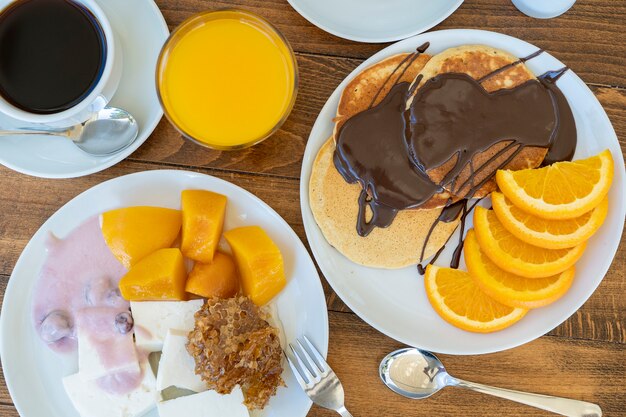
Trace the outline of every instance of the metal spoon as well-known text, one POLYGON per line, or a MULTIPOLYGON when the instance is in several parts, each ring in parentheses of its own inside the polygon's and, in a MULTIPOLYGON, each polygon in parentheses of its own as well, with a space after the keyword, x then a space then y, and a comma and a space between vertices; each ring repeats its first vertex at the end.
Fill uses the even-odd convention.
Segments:
POLYGON ((82 151, 95 156, 107 156, 120 151, 130 145, 137 137, 139 130, 137 123, 131 114, 121 108, 105 107, 83 123, 66 129, 37 130, 28 128, 17 130, 0 130, 0 136, 17 135, 41 135, 66 137, 73 141, 82 151))
POLYGON ((386 386, 396 393, 412 399, 420 399, 427 398, 447 386, 456 386, 507 399, 559 414, 572 417, 602 417, 602 411, 598 405, 576 400, 523 392, 500 388, 492 387, 455 378, 448 374, 440 360, 432 353, 414 348, 404 348, 391 353, 382 360, 379 369, 380 376, 386 386))

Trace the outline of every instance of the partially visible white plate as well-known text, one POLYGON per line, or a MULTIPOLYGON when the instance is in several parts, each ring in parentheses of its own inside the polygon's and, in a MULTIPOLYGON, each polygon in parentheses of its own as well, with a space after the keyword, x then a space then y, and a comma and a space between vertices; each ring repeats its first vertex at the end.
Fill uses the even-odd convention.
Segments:
MULTIPOLYGON (((131 146, 114 155, 105 157, 95 157, 84 153, 69 141, 63 138, 10 136, 0 138, 0 164, 19 172, 34 176, 48 178, 67 178, 84 176, 103 170, 123 160, 141 146, 155 129, 163 114, 157 95, 154 77, 157 59, 162 46, 169 35, 168 27, 159 9, 153 0, 96 0, 107 15, 113 28, 119 36, 123 51, 123 70, 120 85, 110 105, 128 110, 136 119, 140 129, 138 137, 131 146)), ((21 123, 0 114, 0 128, 20 127, 21 123)))
MULTIPOLYGON (((12 273, 4 298, 0 320, 0 353, 6 382, 15 405, 21 417, 79 417, 65 393, 61 381, 62 377, 77 372, 77 355, 57 355, 42 343, 31 324, 30 309, 33 288, 46 255, 44 243, 50 232, 62 238, 87 219, 109 209, 137 205, 150 205, 180 209, 180 192, 185 189, 208 189, 228 196, 225 230, 245 225, 261 225, 280 248, 284 257, 288 284, 275 300, 279 317, 282 322, 287 341, 306 334, 326 357, 328 345, 328 319, 324 295, 316 269, 305 247, 290 226, 270 207, 252 194, 237 186, 217 178, 192 172, 163 170, 137 173, 113 179, 95 186, 76 197, 52 215, 36 233, 23 251, 12 273)), ((258 417, 304 417, 312 404, 288 369, 282 374, 288 388, 279 388, 278 393, 258 417)), ((146 417, 159 417, 155 409, 146 417)))
POLYGON ((288 0, 291 5, 299 14, 318 27, 334 35, 347 39, 361 42, 378 43, 396 41, 421 33, 437 25, 449 16, 462 4, 463 0, 341 0, 288 0))
MULTIPOLYGON (((570 70, 557 82, 570 103, 578 129, 578 144, 575 155, 576 159, 587 157, 608 148, 612 153, 615 163, 614 181, 609 194, 609 212, 604 225, 591 239, 584 255, 577 264, 576 278, 569 292, 562 298, 549 306, 529 312, 521 321, 502 331, 489 334, 476 334, 457 329, 440 318, 431 307, 425 293, 423 280, 414 266, 398 270, 386 270, 363 267, 350 261, 328 244, 313 217, 309 204, 309 181, 313 162, 319 149, 332 133, 333 121, 341 92, 350 80, 365 67, 397 53, 414 51, 417 46, 430 40, 431 46, 427 53, 434 54, 451 47, 467 44, 486 44, 505 50, 519 57, 527 56, 538 48, 524 41, 498 33, 475 30, 447 30, 427 33, 394 44, 376 54, 359 66, 338 86, 321 111, 310 134, 302 165, 300 194, 302 214, 307 237, 319 266, 333 289, 354 312, 379 331, 406 344, 441 353, 470 355, 500 351, 518 346, 544 335, 572 315, 591 295, 600 283, 610 266, 619 244, 624 224, 626 208, 624 160, 615 132, 603 108, 583 81, 570 70)), ((536 74, 560 68, 565 65, 545 52, 526 64, 536 74)), ((458 237, 458 229, 436 264, 448 266, 458 237)), ((473 226, 469 217, 466 230, 473 226)))

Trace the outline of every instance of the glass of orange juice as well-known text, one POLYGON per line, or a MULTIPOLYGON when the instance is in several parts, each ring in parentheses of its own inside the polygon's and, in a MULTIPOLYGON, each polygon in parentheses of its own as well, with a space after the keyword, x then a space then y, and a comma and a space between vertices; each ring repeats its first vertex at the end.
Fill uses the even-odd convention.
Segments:
POLYGON ((295 102, 298 83, 298 71, 294 53, 286 39, 268 21, 250 12, 237 9, 225 9, 197 14, 182 23, 170 36, 163 48, 158 61, 156 77, 158 95, 165 114, 170 121, 183 135, 201 145, 215 149, 230 150, 245 148, 261 142, 275 132, 287 118, 295 102))

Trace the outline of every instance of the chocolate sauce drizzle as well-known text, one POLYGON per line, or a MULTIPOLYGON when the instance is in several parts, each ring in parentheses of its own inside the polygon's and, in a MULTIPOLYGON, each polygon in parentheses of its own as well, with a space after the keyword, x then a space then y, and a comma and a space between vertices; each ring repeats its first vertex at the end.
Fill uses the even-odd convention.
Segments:
MULTIPOLYGON (((399 210, 418 208, 451 184, 454 191, 469 188, 460 201, 449 200, 439 216, 431 226, 424 243, 420 259, 422 262, 429 238, 439 222, 453 222, 461 215, 461 238, 453 256, 453 266, 458 267, 462 248, 465 219, 477 203, 468 208, 467 202, 498 170, 509 164, 525 146, 548 148, 544 164, 562 160, 571 160, 576 146, 576 124, 566 99, 555 83, 568 68, 548 72, 513 88, 487 92, 480 83, 514 66, 527 61, 541 54, 541 50, 498 69, 477 80, 466 74, 452 73, 439 74, 420 85, 421 75, 411 84, 400 81, 405 71, 430 44, 426 43, 404 59, 388 77, 375 95, 368 109, 348 119, 338 133, 334 161, 335 167, 347 182, 361 184, 357 230, 360 236, 366 236, 376 227, 389 227, 399 210), (480 166, 474 167, 473 157, 504 141, 510 142, 480 166), (426 173, 443 165, 452 166, 440 183, 434 183, 426 173), (381 102, 374 105, 382 91, 403 65, 404 69, 395 79, 395 84, 381 102), (455 184, 464 168, 469 168, 469 177, 461 184, 455 184), (509 156, 493 170, 493 163, 504 155, 509 156), (491 170, 478 181, 476 176, 489 166, 491 170), (406 103, 410 96, 412 100, 407 110, 406 103)), ((432 259, 438 258, 442 247, 432 259)), ((423 267, 418 264, 418 270, 423 273, 423 267)))
POLYGON ((426 42, 416 48, 416 52, 410 54, 405 57, 391 73, 386 79, 378 90, 370 103, 369 108, 373 107, 377 99, 387 84, 398 70, 406 63, 406 65, 396 79, 395 84, 399 83, 402 78, 406 72, 417 58, 427 50, 430 45, 430 42, 426 42))
POLYGON ((501 73, 513 67, 526 62, 536 57, 545 52, 543 49, 539 49, 531 54, 525 57, 518 59, 518 60, 503 66, 497 69, 477 80, 478 83, 481 83, 496 75, 501 73))
MULTIPOLYGON (((460 213, 462 213, 462 220, 467 210, 467 199, 463 199, 453 203, 449 200, 445 207, 444 206, 439 216, 432 224, 425 238, 420 257, 420 262, 423 261, 427 244, 434 229, 440 222, 449 223, 457 219, 460 213)), ((445 248, 445 243, 432 258, 431 262, 434 262, 445 248)), ((423 276, 425 269, 421 264, 417 265, 418 270, 423 276)))
MULTIPOLYGON (((424 243, 420 258, 420 262, 417 266, 418 273, 421 275, 425 275, 425 266, 422 265, 425 249, 431 234, 435 227, 442 221, 446 222, 445 219, 449 219, 448 222, 455 220, 460 213, 460 229, 459 240, 451 258, 450 267, 455 269, 459 267, 464 241, 465 224, 468 216, 482 199, 480 198, 475 201, 472 205, 468 207, 469 200, 465 199, 461 200, 451 205, 446 205, 442 210, 440 215, 431 226, 424 243), (459 204, 461 208, 460 212, 458 210, 458 206, 444 215, 444 213, 449 207, 453 207, 455 204, 459 204), (451 214, 457 212, 454 217, 450 219, 450 215, 451 214)), ((427 265, 434 263, 445 249, 453 234, 451 234, 445 244, 431 258, 427 265)))

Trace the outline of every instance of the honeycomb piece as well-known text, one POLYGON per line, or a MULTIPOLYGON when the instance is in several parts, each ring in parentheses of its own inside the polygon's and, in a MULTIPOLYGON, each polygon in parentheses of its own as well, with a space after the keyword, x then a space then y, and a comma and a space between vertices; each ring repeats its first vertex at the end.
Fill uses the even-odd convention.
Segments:
POLYGON ((209 389, 213 389, 222 394, 230 393, 236 385, 240 385, 244 394, 244 404, 251 410, 264 408, 279 386, 285 386, 281 377, 282 371, 282 353, 278 330, 272 327, 262 317, 264 312, 247 297, 241 296, 236 298, 223 299, 215 297, 209 299, 195 315, 195 327, 189 334, 187 349, 195 361, 195 371, 206 383, 209 389))

